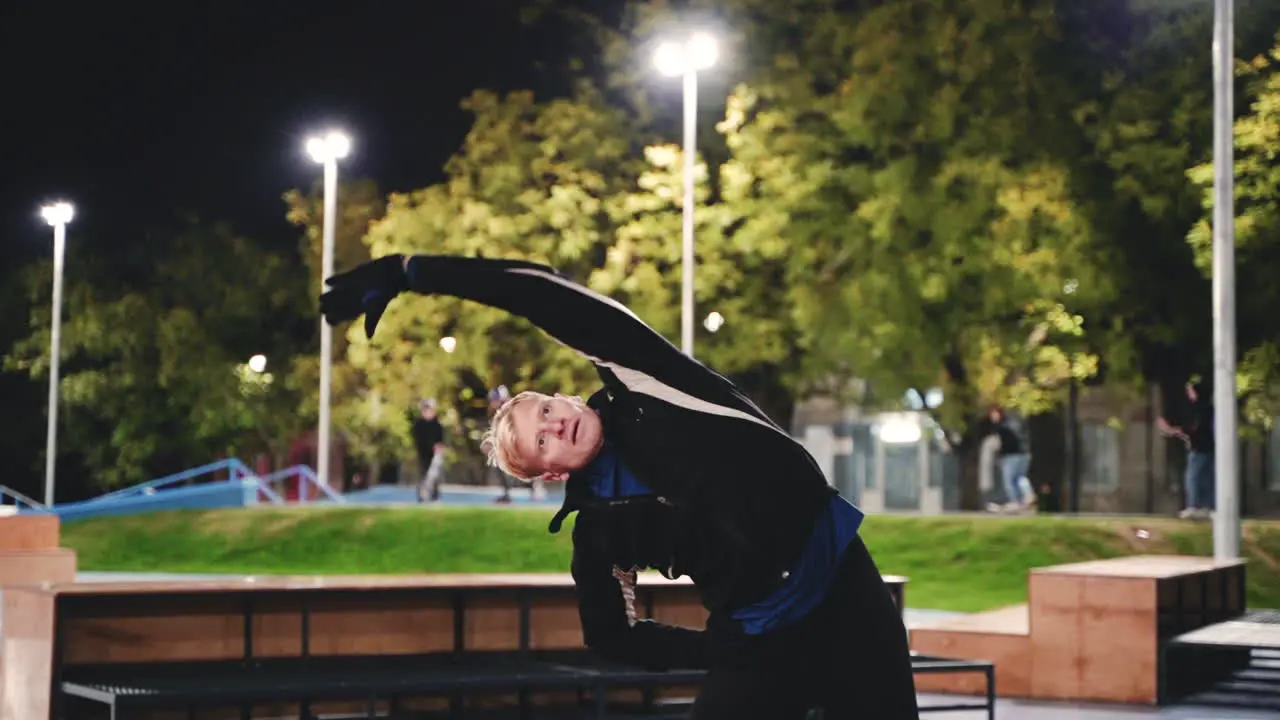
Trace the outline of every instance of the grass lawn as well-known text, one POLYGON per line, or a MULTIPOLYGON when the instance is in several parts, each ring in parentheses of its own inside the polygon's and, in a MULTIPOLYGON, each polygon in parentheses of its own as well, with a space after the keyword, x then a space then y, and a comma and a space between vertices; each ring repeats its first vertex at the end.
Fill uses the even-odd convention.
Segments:
MULTIPOLYGON (((291 507, 244 510, 190 511, 92 519, 65 524, 63 545, 77 550, 81 570, 280 574, 362 574, 433 572, 568 572, 571 522, 556 536, 546 531, 551 511, 502 508, 319 508, 291 507)), ((1026 572, 1032 567, 1131 554, 1213 554, 1210 523, 1129 518, 871 517, 861 531, 882 572, 910 576, 906 599, 911 607, 973 611, 1026 601, 1026 572)), ((1246 522, 1243 532, 1250 606, 1280 608, 1280 522, 1246 522)))

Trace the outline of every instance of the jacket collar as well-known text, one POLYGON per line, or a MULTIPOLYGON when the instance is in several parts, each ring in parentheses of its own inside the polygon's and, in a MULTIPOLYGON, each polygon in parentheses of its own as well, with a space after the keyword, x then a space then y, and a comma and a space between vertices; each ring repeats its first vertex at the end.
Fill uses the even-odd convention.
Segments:
MULTIPOLYGON (((568 515, 580 509, 593 498, 592 485, 593 478, 598 474, 602 458, 598 455, 587 466, 570 474, 565 486, 565 498, 561 507, 553 517, 548 526, 549 533, 555 534, 559 532, 568 515)), ((607 452, 609 447, 610 423, 612 416, 612 395, 608 390, 602 388, 591 395, 586 402, 587 406, 599 415, 605 439, 601 449, 601 454, 607 452)))

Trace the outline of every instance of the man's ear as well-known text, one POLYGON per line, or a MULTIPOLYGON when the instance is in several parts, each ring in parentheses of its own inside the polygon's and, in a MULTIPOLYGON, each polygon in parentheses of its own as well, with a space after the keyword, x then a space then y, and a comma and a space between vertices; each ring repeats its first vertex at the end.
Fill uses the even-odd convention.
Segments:
POLYGON ((540 476, 543 481, 548 482, 567 482, 569 476, 569 472, 555 472, 547 471, 540 476))

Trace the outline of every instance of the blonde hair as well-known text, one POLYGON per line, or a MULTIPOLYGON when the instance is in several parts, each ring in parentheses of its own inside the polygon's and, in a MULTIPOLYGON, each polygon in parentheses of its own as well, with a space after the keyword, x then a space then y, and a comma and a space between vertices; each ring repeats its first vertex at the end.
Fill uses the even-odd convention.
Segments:
POLYGON ((544 398, 544 394, 534 391, 524 391, 514 396, 498 408, 481 440, 480 447, 487 457, 488 464, 497 467, 504 472, 520 480, 527 481, 534 479, 534 475, 525 463, 517 449, 514 425, 511 412, 523 402, 544 398))

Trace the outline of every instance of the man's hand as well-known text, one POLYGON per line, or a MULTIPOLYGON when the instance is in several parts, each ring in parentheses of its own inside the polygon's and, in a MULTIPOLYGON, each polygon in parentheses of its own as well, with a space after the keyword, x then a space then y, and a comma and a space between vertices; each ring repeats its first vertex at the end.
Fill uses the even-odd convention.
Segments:
POLYGON ((363 313, 365 317, 365 329, 367 337, 372 338, 377 325, 389 302, 402 292, 409 290, 406 269, 407 257, 398 254, 385 256, 360 265, 349 271, 332 276, 325 281, 330 288, 320 296, 321 312, 327 322, 332 325, 354 319, 363 313))
POLYGON ((1190 449, 1190 440, 1189 436, 1184 430, 1179 427, 1169 424, 1166 419, 1162 417, 1158 417, 1156 422, 1158 430, 1165 436, 1179 439, 1190 449))

